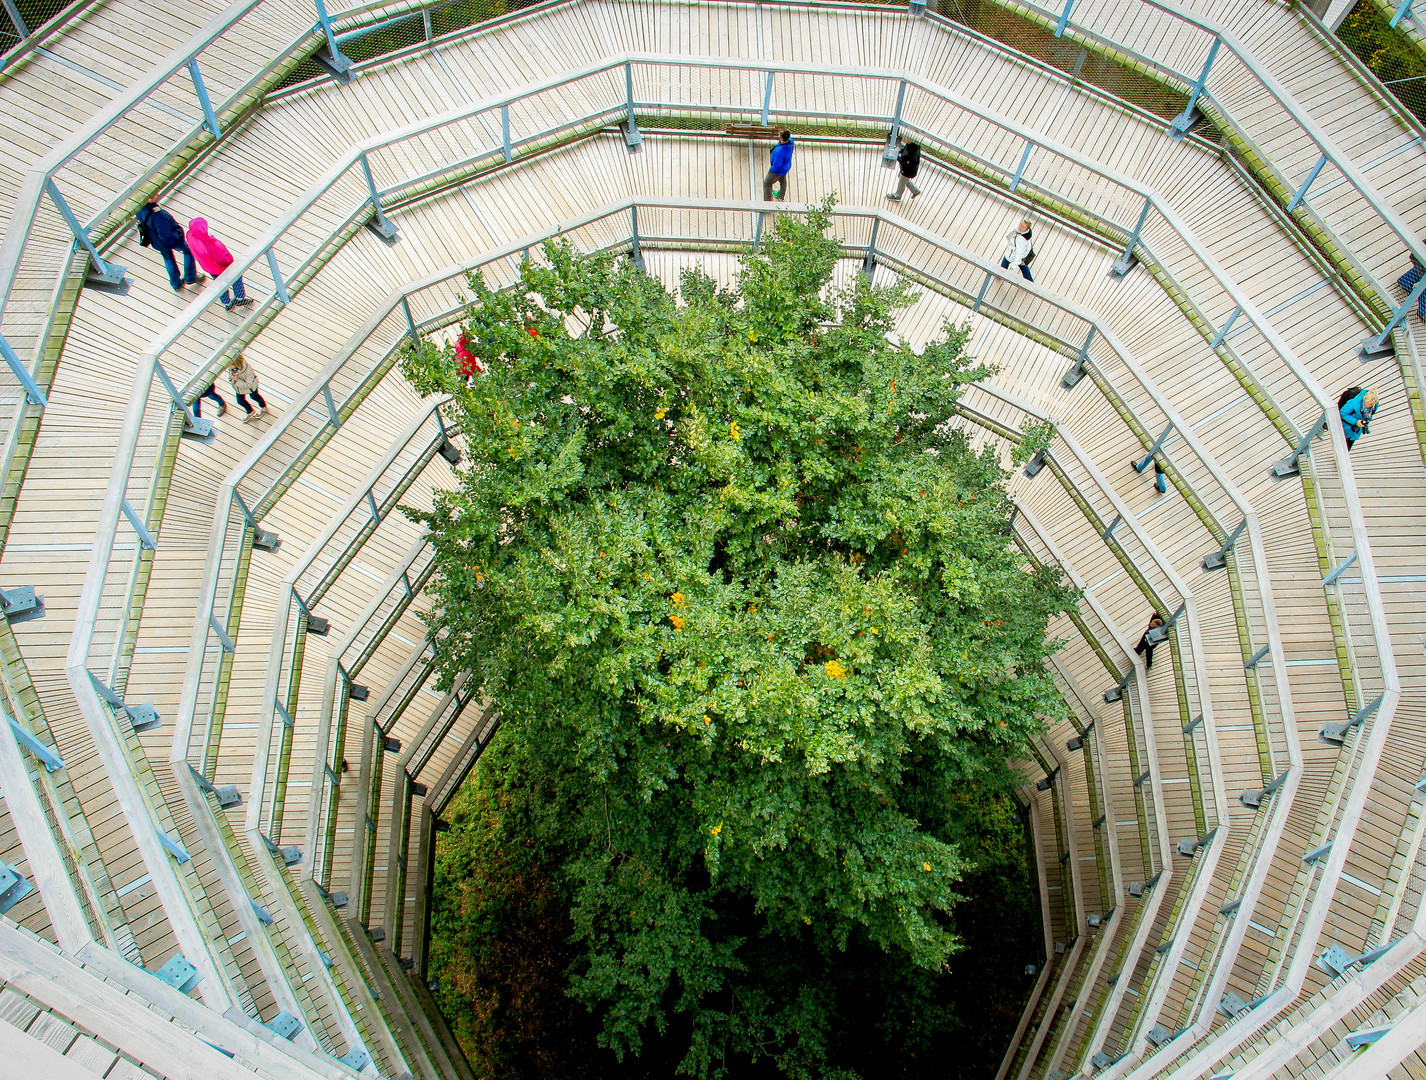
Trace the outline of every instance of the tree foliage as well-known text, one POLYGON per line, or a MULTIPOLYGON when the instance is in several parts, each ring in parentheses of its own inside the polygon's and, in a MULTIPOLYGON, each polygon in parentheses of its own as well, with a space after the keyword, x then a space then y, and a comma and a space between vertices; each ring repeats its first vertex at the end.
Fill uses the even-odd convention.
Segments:
POLYGON ((436 554, 434 627, 445 677, 468 670, 501 712, 502 731, 486 774, 503 802, 496 844, 547 880, 569 921, 568 992, 596 1017, 601 1043, 621 1058, 676 1033, 684 1073, 719 1076, 732 1055, 772 1061, 789 1076, 831 1075, 845 1022, 832 975, 850 956, 881 957, 896 976, 872 1011, 893 1000, 909 1025, 923 981, 944 971, 960 943, 953 914, 967 872, 968 792, 1004 800, 1006 764, 1060 705, 1044 668, 1046 623, 1071 597, 1051 571, 1028 571, 1007 547, 1004 474, 994 452, 977 453, 949 423, 961 386, 990 373, 961 356, 966 332, 949 327, 919 354, 892 335, 896 313, 915 299, 904 287, 831 286, 840 252, 825 212, 781 218, 762 248, 745 255, 735 290, 686 271, 677 296, 624 261, 549 243, 512 290, 493 290, 477 275, 462 337, 489 372, 466 381, 452 351, 427 344, 404 364, 420 391, 452 395, 468 447, 458 489, 440 494, 427 520, 436 554))

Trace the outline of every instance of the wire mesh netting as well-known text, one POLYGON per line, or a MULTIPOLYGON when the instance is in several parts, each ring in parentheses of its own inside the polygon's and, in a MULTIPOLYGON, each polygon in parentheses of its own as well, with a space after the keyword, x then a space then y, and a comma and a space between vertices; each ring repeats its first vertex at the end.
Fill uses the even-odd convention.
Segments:
POLYGON ((70 7, 78 5, 72 0, 15 0, 14 8, 22 25, 17 24, 7 5, 0 9, 0 55, 7 53, 28 36, 70 7))
POLYGON ((1426 123, 1426 57, 1401 29, 1391 28, 1387 17, 1368 0, 1360 0, 1336 31, 1340 40, 1371 69, 1408 112, 1426 123))

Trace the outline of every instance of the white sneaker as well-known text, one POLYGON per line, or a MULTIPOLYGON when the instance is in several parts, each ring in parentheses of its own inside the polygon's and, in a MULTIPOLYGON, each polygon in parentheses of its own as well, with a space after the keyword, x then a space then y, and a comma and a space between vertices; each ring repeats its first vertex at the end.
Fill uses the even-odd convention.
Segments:
POLYGON ((886 198, 893 201, 900 201, 901 197, 900 195, 893 193, 887 193, 886 198))
POLYGON ((260 413, 245 413, 243 419, 243 423, 250 423, 254 421, 260 413))

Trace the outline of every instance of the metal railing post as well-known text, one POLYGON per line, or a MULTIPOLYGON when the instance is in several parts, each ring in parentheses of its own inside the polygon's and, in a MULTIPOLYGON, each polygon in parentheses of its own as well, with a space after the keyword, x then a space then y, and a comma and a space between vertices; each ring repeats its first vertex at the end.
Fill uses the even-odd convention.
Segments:
POLYGON ((978 313, 990 284, 993 278, 993 271, 987 270, 986 275, 972 308, 972 313, 978 313))
POLYGON ((199 68, 197 58, 188 61, 187 66, 205 118, 205 126, 215 139, 221 137, 222 132, 199 68))
POLYGON ((372 220, 367 222, 368 228, 387 241, 394 240, 398 236, 396 227, 385 217, 381 208, 378 191, 374 181, 367 154, 363 152, 358 158, 368 186, 373 214, 372 220))
POLYGON ((765 127, 769 124, 769 120, 770 104, 773 91, 774 79, 774 72, 770 70, 766 74, 766 81, 761 116, 761 125, 765 127))
POLYGON ((0 333, 0 353, 16 378, 21 384, 30 403, 38 405, 42 408, 47 407, 47 397, 37 385, 28 369, 22 363, 7 340, 0 333))
POLYGON ((1066 0, 1057 24, 1055 32, 1055 37, 1061 37, 1068 25, 1071 13, 1076 0, 1066 0))
POLYGON ((1365 360, 1386 352, 1392 351, 1393 347, 1390 342, 1390 335, 1401 323, 1426 290, 1426 273, 1420 279, 1380 333, 1364 340, 1360 347, 1360 353, 1365 360))
POLYGON ((183 434, 201 438, 205 438, 212 435, 214 421, 198 417, 184 400, 161 363, 155 361, 155 372, 174 404, 184 414, 183 434))
MULTIPOLYGON (((1411 16, 1414 0, 1402 0, 1389 22, 1389 27, 1393 29, 1404 19, 1411 16)), ((12 5, 7 1, 6 6, 8 10, 12 5)))
POLYGON ((1095 336, 1097 328, 1092 323, 1085 341, 1079 352, 1078 358, 1073 366, 1062 378, 1062 384, 1065 389, 1071 389, 1081 381, 1085 373, 1085 365, 1088 359, 1089 348, 1095 336))
POLYGON ((1241 313, 1241 306, 1236 306, 1224 324, 1217 332, 1211 342, 1210 348, 1215 350, 1221 345, 1228 335, 1234 323, 1241 313))
POLYGON ((1304 200, 1307 190, 1317 177, 1327 161, 1327 156, 1324 152, 1319 158, 1291 198, 1286 208, 1288 212, 1294 211, 1304 200))
POLYGON ((77 243, 88 253, 91 265, 88 274, 89 278, 107 284, 118 285, 122 280, 127 268, 116 264, 104 262, 88 234, 62 196, 53 179, 46 180, 46 188, 52 200, 68 225, 77 243))
POLYGON ((422 10, 422 15, 424 38, 427 43, 432 42, 434 35, 431 11, 428 7, 422 10))
POLYGON ((1191 87, 1187 104, 1183 112, 1171 122, 1171 130, 1186 134, 1197 119, 1194 115, 1198 99, 1204 89, 1209 72, 1223 40, 1216 35, 1199 77, 1191 87))
POLYGON ((1170 421, 1151 446, 1143 459, 1136 462, 1130 461, 1136 472, 1142 473, 1154 459, 1163 444, 1174 428, 1174 424, 1170 421))
POLYGON ((513 155, 510 135, 509 106, 504 104, 501 108, 502 134, 502 150, 505 162, 510 163, 513 159, 513 155))
POLYGON ((889 167, 889 163, 895 162, 897 157, 896 142, 900 135, 901 120, 907 83, 905 78, 899 80, 897 98, 891 128, 886 146, 883 152, 883 165, 889 167))
POLYGON ((1139 218, 1129 238, 1123 253, 1110 269, 1113 276, 1122 278, 1137 264, 1138 260, 1134 253, 1134 248, 1138 243, 1144 226, 1152 206, 1152 199, 1146 196, 1139 218))
POLYGON ((1290 456, 1274 466, 1273 473, 1277 478, 1286 478, 1299 474, 1298 460, 1307 450, 1308 445, 1318 434, 1326 429, 1328 421, 1325 411, 1310 429, 1303 435, 1290 456))
POLYGON ((274 284, 275 290, 278 298, 284 305, 290 303, 290 299, 286 286, 279 269, 274 248, 269 248, 266 253, 266 257, 274 284))
POLYGON ((869 242, 866 256, 863 263, 862 270, 868 281, 872 280, 876 266, 876 245, 880 222, 880 217, 873 218, 871 237, 869 242))
POLYGON ((1035 148, 1034 142, 1028 140, 1009 185, 1009 191, 1013 193, 1017 188, 1026 167, 1035 148))
POLYGON ((332 27, 332 22, 326 11, 324 0, 314 0, 319 23, 326 37, 326 55, 320 50, 313 54, 313 59, 328 71, 333 77, 342 82, 350 82, 353 62, 342 53, 332 27))
POLYGON ((641 270, 646 269, 641 249, 638 229, 637 214, 637 206, 630 206, 631 220, 631 258, 634 265, 641 270))

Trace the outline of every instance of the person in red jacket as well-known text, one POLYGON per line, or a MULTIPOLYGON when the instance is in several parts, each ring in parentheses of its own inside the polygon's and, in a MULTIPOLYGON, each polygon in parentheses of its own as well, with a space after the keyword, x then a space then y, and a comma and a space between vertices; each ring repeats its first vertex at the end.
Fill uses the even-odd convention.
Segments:
POLYGON ((455 348, 457 357, 460 363, 460 374, 468 379, 475 374, 484 372, 484 366, 476 356, 470 352, 468 338, 463 334, 458 337, 455 348))
MULTIPOLYGON (((235 260, 225 245, 209 233, 207 221, 201 217, 191 219, 187 233, 187 242, 196 260, 206 273, 214 278, 222 274, 235 260)), ((251 305, 254 301, 246 297, 243 280, 239 275, 229 290, 225 290, 220 298, 225 310, 251 305)))

